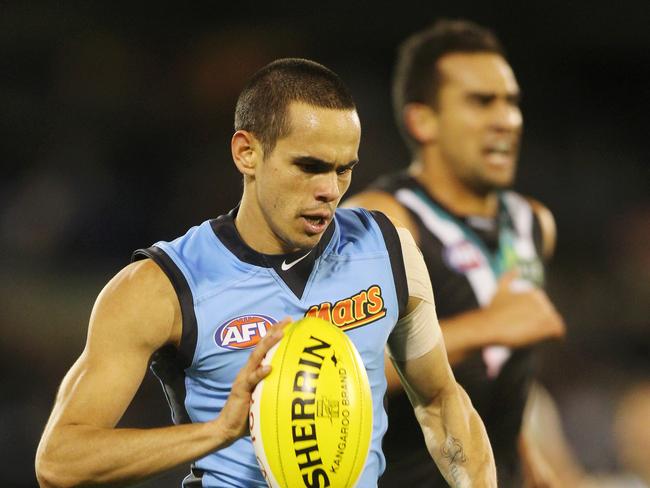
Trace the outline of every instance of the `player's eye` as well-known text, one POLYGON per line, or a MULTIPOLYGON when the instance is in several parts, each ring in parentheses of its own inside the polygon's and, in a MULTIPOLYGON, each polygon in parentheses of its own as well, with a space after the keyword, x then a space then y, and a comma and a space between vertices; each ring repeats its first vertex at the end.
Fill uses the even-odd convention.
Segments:
POLYGON ((509 104, 513 106, 518 107, 521 105, 521 95, 519 94, 512 94, 514 95, 509 95, 505 98, 509 104))
POLYGON ((311 174, 318 174, 323 173, 329 170, 328 166, 324 164, 312 163, 298 163, 297 165, 303 172, 311 174))
POLYGON ((471 94, 469 97, 470 102, 478 106, 482 107, 486 107, 490 105, 494 101, 496 97, 490 94, 471 94))

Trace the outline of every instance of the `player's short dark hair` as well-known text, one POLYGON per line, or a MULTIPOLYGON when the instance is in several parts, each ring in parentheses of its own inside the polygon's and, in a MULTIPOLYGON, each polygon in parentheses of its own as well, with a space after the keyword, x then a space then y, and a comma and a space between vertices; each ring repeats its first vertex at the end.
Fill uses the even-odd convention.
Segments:
POLYGON ((437 66, 438 61, 445 55, 455 53, 496 53, 506 58, 505 52, 499 40, 492 31, 473 22, 465 20, 452 20, 444 19, 436 22, 428 28, 413 34, 400 45, 393 77, 393 104, 398 125, 410 146, 415 143, 406 129, 403 119, 403 109, 409 103, 424 103, 436 108, 439 90, 443 80, 437 66))
POLYGON ((260 140, 265 156, 271 153, 278 139, 287 136, 291 129, 288 117, 288 107, 291 102, 301 102, 318 107, 333 109, 356 109, 355 104, 349 90, 334 72, 322 65, 311 60, 296 58, 287 58, 274 61, 257 71, 248 82, 240 94, 236 105, 234 125, 235 130, 245 130, 253 133, 260 140))

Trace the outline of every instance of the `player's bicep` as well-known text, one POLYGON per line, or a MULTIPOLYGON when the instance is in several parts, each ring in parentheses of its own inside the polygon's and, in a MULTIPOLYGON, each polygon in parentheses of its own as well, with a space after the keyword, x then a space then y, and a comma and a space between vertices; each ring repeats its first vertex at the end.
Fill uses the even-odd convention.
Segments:
POLYGON ((393 363, 398 371, 410 400, 414 407, 430 404, 446 390, 450 388, 454 388, 456 384, 448 362, 443 340, 439 342, 422 356, 404 361, 393 359, 393 363))
POLYGON ((86 346, 80 357, 65 377, 60 389, 51 421, 60 425, 81 424, 108 427, 114 426, 121 417, 135 394, 145 373, 150 356, 154 351, 172 340, 180 314, 177 301, 171 285, 160 269, 152 262, 143 262, 130 265, 118 274, 99 295, 92 312, 86 346))
POLYGON ((99 427, 113 427, 119 420, 128 406, 138 388, 146 369, 146 361, 139 361, 135 358, 131 358, 126 363, 107 354, 106 360, 96 361, 84 351, 66 375, 60 387, 50 421, 52 427, 56 426, 61 427, 68 425, 89 425, 99 427))
POLYGON ((396 230, 400 241, 406 277, 410 302, 407 308, 407 313, 411 311, 414 305, 413 299, 421 300, 434 305, 434 301, 433 292, 429 275, 424 258, 412 235, 406 228, 397 226, 396 230))
POLYGON ((442 342, 442 333, 437 320, 435 309, 432 303, 416 298, 410 298, 408 308, 409 312, 398 321, 387 342, 387 352, 391 358, 400 361, 405 361, 420 357, 435 347, 437 343, 442 342))
POLYGON ((401 362, 419 357, 426 353, 442 340, 442 335, 436 314, 433 293, 428 272, 423 257, 412 236, 405 228, 397 227, 396 229, 399 237, 403 259, 409 298, 405 313, 398 321, 388 341, 388 352, 391 357, 401 362))

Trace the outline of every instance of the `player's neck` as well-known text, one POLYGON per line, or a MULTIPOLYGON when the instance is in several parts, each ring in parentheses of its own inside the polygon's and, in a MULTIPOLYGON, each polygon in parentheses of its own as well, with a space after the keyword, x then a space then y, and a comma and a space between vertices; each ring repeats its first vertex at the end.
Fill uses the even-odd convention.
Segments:
POLYGON ((277 238, 268 225, 259 206, 255 204, 254 200, 247 197, 245 189, 234 223, 237 230, 243 242, 251 248, 259 253, 272 255, 277 254, 284 254, 292 251, 283 248, 282 244, 277 238))
POLYGON ((420 154, 412 163, 409 168, 409 173, 435 198, 447 208, 457 215, 466 216, 472 215, 490 218, 496 216, 498 209, 498 196, 496 192, 491 192, 485 195, 479 194, 460 181, 442 162, 432 158, 426 159, 426 165, 423 160, 427 155, 420 154))

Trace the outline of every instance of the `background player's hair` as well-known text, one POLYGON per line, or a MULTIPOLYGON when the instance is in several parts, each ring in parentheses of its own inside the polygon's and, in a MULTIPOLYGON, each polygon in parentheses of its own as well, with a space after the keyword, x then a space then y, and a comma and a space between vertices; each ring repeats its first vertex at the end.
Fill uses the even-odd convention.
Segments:
POLYGON ((403 109, 409 103, 417 102, 427 104, 435 108, 437 104, 437 96, 443 80, 437 66, 438 60, 445 55, 455 53, 495 53, 505 57, 505 52, 499 40, 492 31, 471 21, 442 19, 436 22, 431 26, 410 36, 400 45, 393 77, 393 102, 397 123, 406 141, 412 148, 417 146, 416 142, 409 134, 404 124, 403 109))
POLYGON ((257 71, 242 90, 236 105, 234 126, 235 130, 246 130, 252 132, 261 142, 265 157, 273 150, 278 139, 288 135, 291 129, 288 118, 288 106, 292 101, 302 102, 318 107, 334 109, 355 109, 355 104, 349 90, 335 73, 321 64, 309 60, 296 58, 287 58, 274 61, 257 71))

